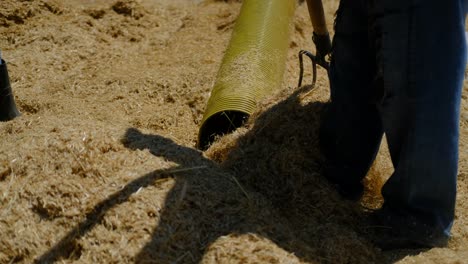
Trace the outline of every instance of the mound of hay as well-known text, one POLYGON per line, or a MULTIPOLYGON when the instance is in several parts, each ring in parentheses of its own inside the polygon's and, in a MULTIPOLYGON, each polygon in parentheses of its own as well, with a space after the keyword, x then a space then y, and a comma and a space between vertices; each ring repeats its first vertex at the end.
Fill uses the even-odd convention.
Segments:
POLYGON ((313 92, 306 91, 311 87, 303 87, 294 92, 285 91, 276 96, 264 101, 245 127, 217 141, 206 153, 208 157, 220 163, 223 168, 236 175, 242 185, 265 196, 289 223, 295 238, 295 243, 302 243, 314 249, 314 257, 332 263, 353 263, 368 262, 375 259, 376 254, 363 237, 358 234, 361 229, 364 215, 360 205, 342 200, 321 175, 323 159, 318 148, 318 132, 321 114, 328 104, 312 100, 313 92))

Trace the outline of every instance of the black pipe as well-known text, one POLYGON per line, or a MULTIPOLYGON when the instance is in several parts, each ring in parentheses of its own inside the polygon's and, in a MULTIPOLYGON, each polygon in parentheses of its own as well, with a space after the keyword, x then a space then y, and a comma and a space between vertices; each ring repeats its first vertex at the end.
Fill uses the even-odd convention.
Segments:
POLYGON ((10 83, 9 78, 6 62, 1 58, 0 69, 0 121, 7 121, 11 120, 20 115, 20 113, 17 108, 15 102, 10 83))

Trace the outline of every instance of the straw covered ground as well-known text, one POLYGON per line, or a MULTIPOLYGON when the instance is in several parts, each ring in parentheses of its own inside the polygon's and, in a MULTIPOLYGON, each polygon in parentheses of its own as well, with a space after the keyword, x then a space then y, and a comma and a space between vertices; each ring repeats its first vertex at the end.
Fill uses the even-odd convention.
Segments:
MULTIPOLYGON (((366 235, 365 208, 377 208, 380 204, 379 188, 393 169, 384 146, 366 182, 366 195, 360 203, 345 202, 321 176, 321 156, 317 149, 317 130, 321 112, 328 98, 328 84, 324 72, 320 70, 317 88, 295 88, 298 75, 297 52, 303 48, 312 48, 311 31, 306 6, 299 6, 294 20, 283 89, 260 103, 258 111, 246 126, 231 135, 221 138, 205 154, 195 149, 198 127, 233 26, 241 5, 239 1, 191 0, 68 0, 1 0, 0 5, 0 48, 8 64, 11 82, 21 117, 0 125, 0 263, 129 263, 389 263, 468 263, 468 83, 465 83, 462 111, 460 151, 459 190, 453 238, 447 248, 429 250, 424 252, 404 251, 382 252, 369 242, 366 235)), ((338 1, 327 1, 326 6, 330 29, 338 1)))

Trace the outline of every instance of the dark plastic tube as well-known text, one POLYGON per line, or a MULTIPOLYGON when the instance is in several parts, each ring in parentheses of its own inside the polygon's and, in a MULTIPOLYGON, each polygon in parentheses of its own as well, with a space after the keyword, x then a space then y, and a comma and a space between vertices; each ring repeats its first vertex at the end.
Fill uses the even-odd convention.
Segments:
POLYGON ((6 62, 1 59, 0 72, 0 121, 7 121, 11 120, 20 115, 20 113, 17 108, 15 102, 10 83, 9 78, 6 62))

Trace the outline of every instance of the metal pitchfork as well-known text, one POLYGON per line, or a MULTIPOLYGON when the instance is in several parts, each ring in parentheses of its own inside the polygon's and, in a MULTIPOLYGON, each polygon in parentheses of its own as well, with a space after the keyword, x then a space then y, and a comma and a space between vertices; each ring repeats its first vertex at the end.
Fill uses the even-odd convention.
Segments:
POLYGON ((313 78, 312 82, 312 86, 315 86, 317 75, 316 65, 318 64, 328 71, 329 69, 329 63, 326 59, 326 56, 332 51, 332 46, 326 22, 324 9, 323 7, 322 0, 306 0, 314 32, 313 33, 312 39, 316 47, 316 55, 315 55, 308 51, 302 50, 299 52, 300 72, 298 87, 302 86, 303 72, 303 55, 308 56, 312 62, 313 78))

